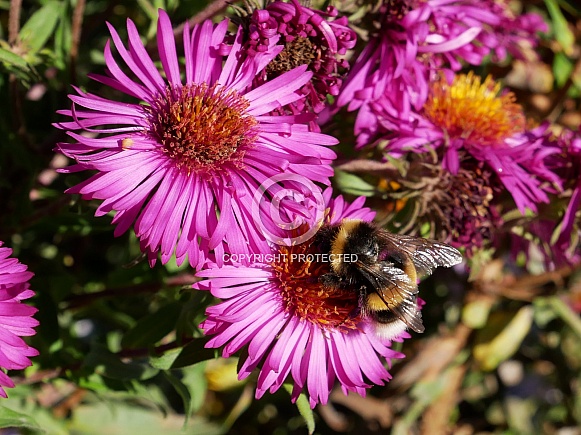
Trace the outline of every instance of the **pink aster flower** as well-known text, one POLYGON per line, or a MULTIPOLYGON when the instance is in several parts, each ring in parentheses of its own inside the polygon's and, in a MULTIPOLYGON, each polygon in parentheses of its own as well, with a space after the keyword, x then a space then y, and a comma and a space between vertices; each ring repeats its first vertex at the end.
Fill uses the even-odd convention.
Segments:
POLYGON ((215 25, 208 21, 191 29, 186 26, 183 37, 184 67, 180 66, 170 20, 164 11, 160 9, 158 24, 158 50, 164 77, 148 54, 132 21, 126 21, 129 40, 127 49, 115 29, 109 25, 114 46, 131 75, 127 75, 113 55, 108 41, 104 50, 108 76, 90 75, 93 79, 131 98, 131 103, 112 100, 78 90, 78 95, 71 95, 72 109, 59 112, 73 119, 59 124, 77 143, 59 143, 59 150, 77 163, 62 172, 97 171, 89 178, 66 192, 81 194, 84 199, 103 200, 95 214, 100 217, 114 210, 115 235, 120 235, 133 225, 142 248, 153 264, 160 250, 163 264, 175 254, 179 265, 188 257, 191 265, 197 267, 203 263, 210 250, 220 253, 227 249, 239 252, 257 249, 264 240, 251 217, 252 195, 261 183, 280 172, 305 175, 315 182, 327 183, 332 171, 329 164, 335 155, 327 146, 337 144, 336 138, 308 131, 308 123, 313 119, 307 115, 275 116, 271 112, 302 97, 300 90, 313 76, 303 65, 257 87, 252 86, 253 80, 283 48, 270 46, 263 52, 250 58, 241 55, 242 31, 238 32, 231 47, 224 43, 229 22, 223 21, 215 25))
POLYGON ((515 15, 510 6, 508 1, 504 1, 486 2, 490 5, 491 11, 500 17, 500 22, 489 31, 489 38, 495 41, 493 45, 495 62, 503 61, 509 53, 513 58, 534 60, 538 55, 534 50, 538 45, 540 40, 539 33, 546 33, 548 30, 548 26, 541 15, 534 13, 526 13, 519 15, 515 15))
POLYGON ((428 100, 420 112, 409 112, 409 116, 406 120, 380 102, 374 104, 375 110, 381 114, 379 121, 389 140, 384 152, 398 155, 406 151, 424 152, 434 148, 440 152, 444 169, 456 174, 463 163, 460 157, 462 149, 476 161, 486 163, 511 195, 518 209, 524 214, 526 209, 537 211, 537 204, 550 202, 546 192, 555 192, 561 185, 560 178, 546 166, 546 158, 561 151, 548 140, 546 124, 531 130, 525 130, 525 117, 520 105, 516 104, 514 93, 501 93, 501 86, 489 77, 482 82, 480 78, 470 73, 456 76, 452 84, 443 78, 432 83, 428 100))
POLYGON ((377 33, 373 35, 355 61, 336 102, 336 108, 346 106, 349 111, 358 110, 355 126, 358 147, 365 146, 376 138, 378 126, 377 115, 370 103, 379 100, 391 110, 406 114, 412 109, 419 110, 426 101, 430 82, 436 74, 443 72, 450 76, 452 71, 459 71, 465 63, 479 66, 486 55, 495 54, 496 59, 503 59, 507 52, 518 53, 519 44, 533 46, 538 42, 535 31, 545 31, 547 27, 537 15, 515 18, 505 2, 470 0, 430 0, 424 1, 405 0, 397 2, 385 2, 380 9, 377 33))
MULTIPOLYGON (((32 364, 29 358, 38 355, 38 351, 27 345, 21 337, 26 336, 31 336, 35 334, 34 328, 39 322, 31 317, 37 312, 36 308, 21 303, 21 301, 31 297, 35 294, 29 287, 29 281, 34 273, 27 271, 27 267, 14 258, 9 258, 12 253, 11 249, 2 247, 2 242, 0 242, 0 368, 6 370, 21 370, 32 364)), ((13 388, 15 383, 0 369, 0 397, 7 397, 4 387, 13 388)))
MULTIPOLYGON (((510 242, 510 255, 512 260, 517 264, 522 263, 524 255, 524 261, 527 266, 532 265, 538 270, 539 260, 541 260, 545 270, 553 270, 565 266, 578 265, 581 260, 581 251, 577 242, 579 237, 579 233, 574 236, 575 243, 571 243, 571 235, 569 232, 569 238, 559 237, 555 240, 551 240, 554 235, 556 224, 555 220, 539 218, 529 221, 517 232, 512 232, 508 234, 510 242)), ((497 237, 495 243, 500 246, 506 246, 507 240, 506 233, 501 237, 497 237)))
POLYGON ((561 177, 562 184, 572 192, 561 223, 559 241, 563 242, 571 239, 576 220, 575 216, 581 207, 581 125, 576 132, 569 130, 564 130, 558 139, 558 144, 561 149, 561 154, 552 157, 550 164, 555 173, 561 177))
POLYGON ((308 65, 307 70, 313 73, 312 79, 301 88, 301 92, 305 95, 305 99, 291 103, 290 110, 300 113, 307 109, 318 113, 323 109, 328 95, 338 95, 342 80, 350 65, 344 58, 347 51, 356 45, 356 33, 348 25, 346 17, 337 18, 338 10, 331 5, 323 12, 302 5, 296 0, 288 2, 277 0, 267 4, 265 8, 255 10, 249 20, 247 40, 245 46, 249 54, 263 53, 275 41, 284 48, 257 77, 257 83, 264 83, 300 65, 308 65))
MULTIPOLYGON (((206 334, 212 336, 205 347, 216 348, 224 346, 222 353, 227 358, 247 345, 247 356, 242 358, 238 379, 245 379, 254 369, 259 369, 256 397, 260 398, 268 391, 274 393, 289 377, 294 383, 292 401, 296 400, 302 391, 308 396, 312 408, 318 403, 326 403, 336 379, 345 394, 350 391, 363 395, 372 384, 384 385, 391 377, 384 365, 384 359, 403 358, 402 354, 393 350, 390 342, 375 334, 371 325, 359 317, 353 319, 353 311, 357 304, 356 295, 324 291, 317 280, 326 266, 322 262, 289 261, 292 255, 308 254, 311 244, 307 242, 261 252, 262 259, 248 266, 226 265, 220 268, 213 267, 199 272, 198 276, 208 278, 196 284, 196 288, 208 291, 225 301, 207 309, 207 319, 201 326, 206 334)), ((330 200, 331 190, 325 190, 325 200, 328 205, 326 222, 337 223, 344 218, 371 220, 374 213, 362 207, 363 197, 349 205, 340 197, 330 200)), ((396 340, 400 341, 410 336, 404 331, 396 340)))
MULTIPOLYGON (((578 213, 581 208, 581 130, 573 131, 565 129, 557 138, 551 138, 552 134, 548 129, 545 133, 548 140, 552 139, 556 146, 560 149, 560 153, 550 155, 547 164, 552 171, 559 176, 563 189, 562 193, 551 198, 551 204, 556 210, 561 205, 564 211, 560 219, 556 220, 544 217, 526 227, 526 231, 532 235, 536 243, 536 250, 543 252, 546 268, 551 269, 565 265, 577 264, 581 258, 581 252, 578 241, 581 235, 579 225, 578 213)), ((524 246, 523 252, 528 253, 531 249, 531 237, 518 240, 519 245, 524 246)), ((516 246, 512 253, 518 253, 516 246)), ((515 234, 514 239, 519 239, 515 234)))

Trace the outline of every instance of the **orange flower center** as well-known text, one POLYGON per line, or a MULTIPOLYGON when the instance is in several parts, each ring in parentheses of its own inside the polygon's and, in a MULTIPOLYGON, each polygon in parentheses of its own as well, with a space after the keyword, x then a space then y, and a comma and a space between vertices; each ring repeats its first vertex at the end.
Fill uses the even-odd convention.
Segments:
POLYGON ((253 144, 257 136, 256 127, 258 123, 253 117, 246 114, 249 102, 234 90, 228 90, 215 84, 211 87, 204 83, 187 85, 179 89, 167 88, 165 94, 160 96, 149 109, 150 128, 149 133, 161 146, 162 152, 175 161, 177 167, 184 170, 188 175, 193 172, 206 172, 218 169, 229 161, 240 167, 245 148, 253 144))
POLYGON ((450 139, 463 139, 467 145, 486 147, 493 147, 502 144, 505 139, 517 133, 524 131, 526 120, 521 106, 515 103, 516 97, 511 91, 500 95, 501 87, 499 83, 495 83, 489 75, 482 84, 480 78, 471 72, 467 75, 457 75, 451 86, 443 77, 432 85, 431 94, 424 107, 424 113, 431 122, 446 132, 450 139))
POLYGON ((313 323, 324 329, 338 329, 344 332, 356 329, 360 319, 357 313, 358 295, 356 291, 324 288, 319 281, 319 277, 330 272, 330 265, 312 244, 312 240, 302 244, 288 247, 284 246, 280 247, 278 259, 282 260, 271 264, 275 271, 280 291, 283 299, 286 311, 302 319, 313 323))

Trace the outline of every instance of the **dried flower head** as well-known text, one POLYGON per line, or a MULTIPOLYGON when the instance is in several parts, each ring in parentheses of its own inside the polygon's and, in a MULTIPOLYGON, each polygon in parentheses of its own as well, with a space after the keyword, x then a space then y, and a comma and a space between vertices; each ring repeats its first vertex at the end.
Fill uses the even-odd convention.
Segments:
POLYGON ((298 66, 306 65, 308 71, 313 73, 312 79, 300 89, 305 98, 294 102, 289 106, 293 113, 300 113, 306 111, 320 112, 324 107, 328 95, 334 96, 338 95, 342 80, 350 65, 345 59, 346 52, 356 45, 356 33, 349 28, 346 17, 338 17, 338 10, 330 5, 324 12, 304 6, 296 0, 287 1, 275 0, 261 8, 255 7, 250 16, 246 18, 247 38, 244 47, 250 56, 263 52, 274 43, 282 47, 282 51, 257 75, 256 83, 264 83, 298 66))

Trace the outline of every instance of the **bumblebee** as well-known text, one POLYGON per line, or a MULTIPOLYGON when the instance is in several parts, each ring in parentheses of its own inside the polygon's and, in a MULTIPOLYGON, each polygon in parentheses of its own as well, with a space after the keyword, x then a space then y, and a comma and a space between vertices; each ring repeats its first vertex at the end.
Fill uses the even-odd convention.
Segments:
POLYGON ((357 315, 370 319, 378 336, 388 339, 395 338, 408 328, 417 332, 424 332, 421 314, 417 304, 418 279, 429 274, 437 267, 450 267, 462 262, 462 256, 458 250, 446 244, 424 238, 394 234, 365 221, 347 219, 336 225, 323 225, 315 237, 315 242, 322 253, 328 255, 331 271, 320 276, 319 281, 325 288, 357 292, 358 302, 357 315))

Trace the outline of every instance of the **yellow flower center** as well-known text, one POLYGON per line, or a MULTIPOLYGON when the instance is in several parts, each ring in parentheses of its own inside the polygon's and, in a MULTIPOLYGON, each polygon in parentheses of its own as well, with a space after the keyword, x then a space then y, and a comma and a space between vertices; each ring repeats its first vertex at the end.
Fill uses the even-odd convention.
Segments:
POLYGON ((471 72, 466 75, 457 75, 450 86, 444 77, 435 82, 432 87, 430 96, 424 107, 424 112, 427 118, 434 124, 444 130, 450 139, 462 139, 468 146, 493 147, 502 144, 505 139, 517 133, 524 131, 526 119, 521 106, 515 103, 516 97, 512 92, 501 94, 501 86, 489 76, 482 83, 481 78, 471 72))

